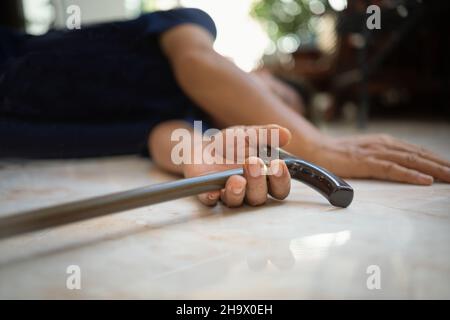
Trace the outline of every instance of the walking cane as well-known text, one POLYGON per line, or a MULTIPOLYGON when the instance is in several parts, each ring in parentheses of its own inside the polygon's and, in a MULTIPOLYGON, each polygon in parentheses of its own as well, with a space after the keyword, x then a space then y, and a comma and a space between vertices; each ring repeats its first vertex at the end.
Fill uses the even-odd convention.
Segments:
MULTIPOLYGON (((62 204, 44 208, 12 214, 0 219, 0 239, 38 230, 102 216, 117 212, 162 202, 222 189, 228 178, 234 175, 243 175, 243 169, 239 168, 201 176, 152 185, 135 189, 62 204)), ((331 205, 338 207, 347 207, 352 202, 354 189, 343 180, 324 169, 279 149, 279 158, 284 160, 288 168, 291 178, 302 182, 314 189, 324 196, 331 205)))

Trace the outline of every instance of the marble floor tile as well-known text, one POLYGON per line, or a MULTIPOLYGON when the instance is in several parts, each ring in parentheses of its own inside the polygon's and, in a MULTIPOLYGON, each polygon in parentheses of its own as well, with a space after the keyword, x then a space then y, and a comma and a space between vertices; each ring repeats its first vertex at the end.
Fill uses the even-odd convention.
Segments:
MULTIPOLYGON (((353 204, 347 209, 332 208, 316 193, 299 182, 293 182, 292 191, 286 202, 269 201, 266 206, 257 208, 245 207, 233 211, 220 205, 212 209, 201 206, 193 197, 127 211, 104 217, 0 241, 0 298, 76 299, 81 298, 280 298, 293 299, 316 298, 366 298, 370 299, 419 298, 450 298, 450 185, 439 183, 426 187, 365 180, 350 180, 356 192, 353 204), (81 271, 81 290, 69 290, 66 286, 69 265, 78 265, 81 271), (367 284, 372 266, 379 268, 381 288, 370 290, 367 284)), ((0 162, 0 216, 17 211, 118 191, 170 180, 174 177, 161 172, 148 160, 131 156, 74 161, 32 161, 4 160, 0 162)), ((420 143, 450 158, 450 124, 438 124, 382 122, 373 124, 368 130, 389 132, 412 142, 420 143)), ((336 126, 324 129, 335 135, 355 133, 353 129, 336 126)))

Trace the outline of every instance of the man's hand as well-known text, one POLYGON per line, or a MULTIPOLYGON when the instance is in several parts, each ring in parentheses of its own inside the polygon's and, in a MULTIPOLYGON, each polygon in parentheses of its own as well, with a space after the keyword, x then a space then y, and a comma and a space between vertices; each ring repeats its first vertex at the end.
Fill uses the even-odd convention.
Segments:
POLYGON ((310 159, 319 165, 344 178, 370 178, 422 185, 431 185, 435 178, 445 182, 450 182, 450 162, 423 148, 383 134, 379 135, 365 135, 335 139, 327 138, 317 142, 318 147, 310 159))
MULTIPOLYGON (((219 171, 227 170, 240 167, 244 167, 244 176, 235 175, 229 178, 226 183, 225 188, 219 191, 210 192, 199 195, 199 200, 206 205, 213 206, 220 200, 229 207, 239 207, 245 202, 250 205, 255 206, 265 204, 269 193, 273 198, 281 200, 288 196, 290 189, 290 174, 283 160, 272 160, 267 168, 269 175, 264 175, 264 162, 258 158, 248 158, 244 165, 240 164, 184 164, 184 176, 189 177, 203 175, 219 171)), ((272 125, 267 126, 253 127, 233 127, 226 130, 255 130, 257 134, 263 128, 268 130, 275 128, 279 129, 279 139, 278 144, 280 147, 287 144, 290 139, 290 133, 287 129, 272 125)), ((233 141, 235 154, 235 158, 238 146, 233 141)), ((225 141, 225 130, 220 131, 220 133, 225 141)), ((247 155, 249 147, 247 143, 244 147, 247 155)), ((268 137, 267 141, 271 141, 268 137)), ((225 145, 230 145, 225 142, 225 145)))

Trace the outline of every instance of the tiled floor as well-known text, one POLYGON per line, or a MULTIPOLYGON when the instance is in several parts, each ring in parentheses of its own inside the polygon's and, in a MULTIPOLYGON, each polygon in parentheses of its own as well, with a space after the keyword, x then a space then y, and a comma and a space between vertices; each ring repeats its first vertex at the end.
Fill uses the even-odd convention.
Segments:
MULTIPOLYGON (((317 193, 294 181, 291 194, 285 203, 270 202, 267 206, 255 209, 246 207, 233 211, 220 206, 210 209, 203 207, 191 198, 150 206, 84 222, 0 241, 0 298, 305 298, 450 298, 450 185, 437 183, 430 188, 374 181, 349 181, 355 189, 355 200, 348 209, 333 209, 317 193), (81 267, 81 290, 66 289, 67 269, 71 264, 81 267), (381 288, 369 290, 367 284, 376 281, 372 270, 379 271, 381 288)), ((132 156, 78 161, 0 161, 0 216, 20 210, 137 187, 174 178, 158 171, 149 161, 132 156)), ((421 143, 450 158, 450 124, 390 123, 372 124, 371 131, 386 131, 413 142, 421 143)), ((350 133, 337 127, 328 129, 331 134, 350 133)))

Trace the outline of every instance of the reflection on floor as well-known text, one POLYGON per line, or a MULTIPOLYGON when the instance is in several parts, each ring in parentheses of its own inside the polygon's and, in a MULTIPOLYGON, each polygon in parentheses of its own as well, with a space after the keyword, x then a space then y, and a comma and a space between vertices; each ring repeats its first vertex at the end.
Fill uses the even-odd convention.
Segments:
MULTIPOLYGON (((430 188, 372 181, 350 181, 356 190, 354 203, 347 209, 332 208, 317 194, 300 183, 294 182, 291 194, 285 203, 270 201, 266 207, 231 210, 220 206, 210 209, 203 207, 191 198, 150 206, 84 222, 0 241, 0 298, 301 298, 450 298, 450 185, 437 183, 430 188), (81 290, 67 290, 67 279, 73 280, 67 272, 70 265, 79 265, 81 273, 81 290)), ((0 166, 0 216, 12 212, 141 186, 174 178, 158 171, 148 160, 130 156, 78 161, 1 161, 0 166)), ((412 142, 420 143, 449 157, 450 125, 378 123, 372 126, 371 131, 387 131, 412 142)), ((352 133, 338 127, 329 129, 331 134, 352 133)))

